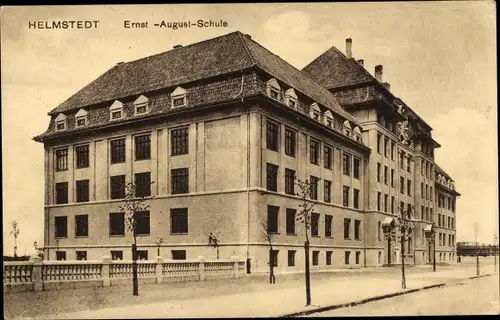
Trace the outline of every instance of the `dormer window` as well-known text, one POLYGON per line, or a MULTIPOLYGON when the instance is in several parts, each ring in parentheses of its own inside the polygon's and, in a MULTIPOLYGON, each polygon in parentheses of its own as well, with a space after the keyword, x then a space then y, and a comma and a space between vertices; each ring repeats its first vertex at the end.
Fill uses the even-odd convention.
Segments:
POLYGON ((76 113, 75 117, 76 121, 76 127, 83 127, 87 125, 87 119, 88 113, 86 110, 82 109, 81 109, 76 113))
POLYGON ((120 101, 116 100, 110 107, 110 119, 113 120, 118 120, 123 118, 124 114, 124 107, 122 103, 120 101))
POLYGON ((311 103, 310 112, 310 117, 317 121, 320 121, 321 110, 316 102, 315 101, 312 105, 311 103))
POLYGON ((349 121, 346 120, 343 124, 343 131, 345 135, 351 137, 352 129, 351 125, 350 125, 349 121))
POLYGON ((332 114, 330 110, 328 110, 324 113, 323 120, 324 118, 324 123, 327 127, 332 128, 333 128, 333 118, 332 114))
POLYGON ((281 88, 279 84, 276 79, 273 78, 267 82, 267 94, 272 98, 276 100, 280 100, 281 90, 281 88))
POLYGON ((294 109, 297 109, 297 103, 298 99, 294 89, 292 87, 285 92, 285 103, 290 107, 294 109))
POLYGON ((171 96, 172 102, 172 106, 173 108, 182 107, 187 105, 187 91, 181 87, 177 87, 173 92, 171 96))
POLYGON ((141 95, 134 101, 135 113, 135 115, 142 115, 148 113, 149 101, 149 99, 143 95, 141 95))
POLYGON ((359 142, 362 142, 362 138, 360 128, 357 126, 356 126, 353 131, 354 133, 355 140, 359 142))
POLYGON ((61 114, 58 115, 55 120, 56 130, 57 131, 65 130, 66 128, 66 120, 67 120, 65 115, 61 113, 61 114))

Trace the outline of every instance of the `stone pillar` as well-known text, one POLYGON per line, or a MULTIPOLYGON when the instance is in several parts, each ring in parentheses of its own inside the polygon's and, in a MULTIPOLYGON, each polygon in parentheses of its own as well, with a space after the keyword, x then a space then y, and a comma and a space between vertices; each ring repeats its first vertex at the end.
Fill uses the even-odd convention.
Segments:
POLYGON ((102 258, 102 264, 101 275, 102 283, 103 287, 109 287, 110 285, 110 269, 111 257, 107 256, 106 256, 102 258))
POLYGON ((233 260, 233 274, 234 278, 238 279, 239 278, 238 269, 238 258, 237 256, 233 256, 232 255, 231 260, 233 260))
POLYGON ((201 257, 198 257, 199 263, 199 281, 204 281, 205 279, 205 258, 203 256, 199 256, 201 257))
POLYGON ((163 258, 159 257, 156 257, 156 279, 157 283, 163 283, 163 265, 164 261, 163 258))
POLYGON ((32 279, 32 280, 34 287, 34 291, 37 292, 43 291, 42 267, 42 258, 37 256, 35 257, 30 257, 30 261, 33 262, 32 279))

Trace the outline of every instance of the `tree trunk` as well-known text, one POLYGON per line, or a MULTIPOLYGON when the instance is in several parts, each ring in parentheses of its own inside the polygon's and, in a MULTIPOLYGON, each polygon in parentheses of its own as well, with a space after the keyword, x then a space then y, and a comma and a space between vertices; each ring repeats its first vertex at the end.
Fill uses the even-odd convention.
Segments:
POLYGON ((307 238, 304 245, 305 249, 305 269, 306 299, 306 306, 309 306, 311 303, 311 299, 310 280, 310 272, 309 253, 309 242, 307 238))
POLYGON ((433 272, 437 271, 436 270, 436 252, 435 247, 436 249, 435 238, 433 241, 433 272))
POLYGON ((133 258, 132 266, 132 270, 133 276, 132 274, 133 286, 133 294, 134 296, 138 296, 138 284, 137 265, 137 251, 136 240, 135 229, 134 232, 134 238, 132 248, 132 260, 133 258))
POLYGON ((402 237, 401 242, 401 249, 402 267, 402 288, 405 289, 406 289, 405 269, 405 241, 404 237, 402 237))
POLYGON ((219 248, 217 244, 216 248, 217 260, 219 259, 219 248))
POLYGON ((273 248, 271 244, 269 251, 269 266, 270 270, 269 283, 271 284, 275 284, 274 265, 272 257, 273 248))

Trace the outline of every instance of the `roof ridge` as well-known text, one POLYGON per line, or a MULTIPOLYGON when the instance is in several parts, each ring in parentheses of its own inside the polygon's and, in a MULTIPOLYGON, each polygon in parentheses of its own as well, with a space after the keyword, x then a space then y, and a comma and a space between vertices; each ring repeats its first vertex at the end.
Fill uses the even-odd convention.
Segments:
MULTIPOLYGON (((252 40, 242 33, 243 32, 237 31, 237 33, 239 36, 241 41, 242 41, 245 51, 248 55, 250 59, 252 62, 252 66, 258 66, 256 59, 254 58, 249 49, 244 37, 247 37, 251 42, 252 40)), ((256 43, 258 42, 253 41, 256 43)))

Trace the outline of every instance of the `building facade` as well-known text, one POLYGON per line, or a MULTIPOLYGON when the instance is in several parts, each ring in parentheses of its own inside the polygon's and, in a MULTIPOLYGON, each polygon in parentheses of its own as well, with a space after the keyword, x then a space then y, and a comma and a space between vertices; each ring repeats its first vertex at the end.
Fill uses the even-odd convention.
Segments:
MULTIPOLYGON (((116 259, 131 259, 132 232, 127 229, 125 214, 121 211, 127 184, 134 183, 136 196, 145 197, 150 209, 137 214, 138 259, 152 259, 158 254, 167 259, 216 258, 216 250, 208 245, 210 234, 218 239, 220 258, 246 257, 248 272, 266 271, 270 262, 281 272, 304 270, 305 226, 298 220, 300 200, 294 179, 309 180, 313 187, 309 196, 315 203, 310 229, 312 269, 353 268, 399 263, 399 245, 384 238, 383 226, 392 221, 401 208, 412 208, 414 226, 405 261, 426 263, 430 254, 424 240, 424 229, 435 221, 438 194, 453 198, 453 210, 457 193, 448 188, 438 187, 434 150, 439 144, 432 139, 430 127, 400 99, 393 96, 381 78, 381 67, 373 78, 360 63, 349 57, 352 42, 348 42, 346 56, 333 47, 334 59, 330 50, 300 71, 255 42, 249 35, 234 32, 229 34, 126 63, 119 63, 50 112, 51 120, 46 132, 34 138, 45 146, 45 256, 49 259, 98 259, 106 255, 116 259), (270 252, 264 231, 270 233, 274 250, 270 252), (160 244, 155 243, 159 236, 165 241, 160 244), (342 83, 346 78, 353 83, 342 83)), ((440 232, 448 245, 435 248, 441 253, 454 253, 454 222, 440 232)), ((454 215, 447 211, 445 221, 454 215)), ((453 259, 445 254, 443 262, 453 259)))

